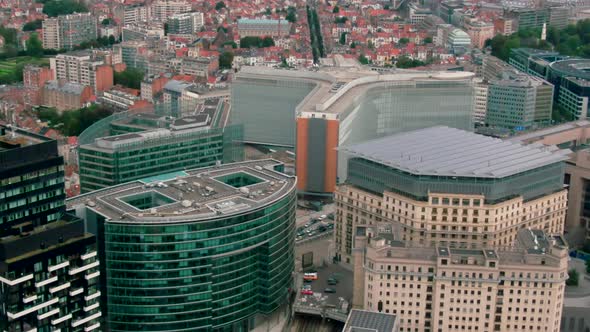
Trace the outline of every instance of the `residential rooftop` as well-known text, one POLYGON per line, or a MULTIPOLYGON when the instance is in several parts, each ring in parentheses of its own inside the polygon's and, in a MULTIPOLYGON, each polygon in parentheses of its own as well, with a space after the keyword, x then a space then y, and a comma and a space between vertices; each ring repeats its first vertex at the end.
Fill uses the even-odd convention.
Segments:
POLYGON ((263 207, 289 194, 294 190, 296 179, 277 170, 283 165, 276 160, 265 159, 176 172, 130 182, 81 195, 67 201, 68 209, 85 206, 104 216, 109 221, 125 223, 167 223, 206 220, 240 214, 263 207))
POLYGON ((416 175, 422 175, 479 178, 503 178, 537 168, 567 160, 570 150, 566 149, 561 150, 554 146, 545 146, 540 144, 524 145, 517 142, 506 141, 444 126, 434 127, 407 132, 352 145, 339 147, 339 151, 353 157, 362 158, 416 175))

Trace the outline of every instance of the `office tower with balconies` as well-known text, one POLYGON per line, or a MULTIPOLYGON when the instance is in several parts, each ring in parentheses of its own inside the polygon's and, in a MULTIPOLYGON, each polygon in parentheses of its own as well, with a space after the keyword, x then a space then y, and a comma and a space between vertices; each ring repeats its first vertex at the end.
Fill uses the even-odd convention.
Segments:
POLYGON ((98 289, 99 263, 95 246, 95 237, 85 231, 83 220, 66 213, 63 158, 57 154, 57 141, 18 129, 0 126, 0 182, 2 189, 0 193, 0 299, 0 329, 4 331, 92 331, 100 328, 101 308, 97 298, 101 295, 98 289))

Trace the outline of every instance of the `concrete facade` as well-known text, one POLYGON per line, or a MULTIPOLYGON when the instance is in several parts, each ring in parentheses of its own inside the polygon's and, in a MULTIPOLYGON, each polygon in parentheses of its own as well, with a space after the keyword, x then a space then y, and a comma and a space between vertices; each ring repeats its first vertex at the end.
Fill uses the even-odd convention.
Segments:
POLYGON ((541 231, 523 229, 518 232, 518 239, 511 248, 480 250, 454 249, 444 246, 427 248, 407 246, 402 242, 393 240, 390 234, 371 233, 370 228, 365 236, 357 236, 358 240, 368 242, 365 251, 355 251, 355 255, 363 257, 363 270, 355 269, 355 279, 364 278, 364 290, 355 292, 355 297, 363 297, 363 309, 395 314, 399 320, 400 331, 544 331, 559 332, 562 310, 565 281, 568 277, 568 252, 566 242, 559 236, 549 236, 541 231))

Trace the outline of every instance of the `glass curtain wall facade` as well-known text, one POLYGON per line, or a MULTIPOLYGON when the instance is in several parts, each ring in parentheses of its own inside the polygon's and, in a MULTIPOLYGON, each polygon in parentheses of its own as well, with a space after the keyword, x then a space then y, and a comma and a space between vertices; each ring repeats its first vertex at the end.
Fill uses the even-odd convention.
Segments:
POLYGON ((373 193, 381 194, 385 191, 391 191, 416 200, 427 201, 429 193, 439 193, 484 195, 486 204, 493 204, 523 195, 524 200, 529 200, 558 191, 563 190, 563 184, 564 164, 560 162, 500 179, 486 178, 472 178, 424 175, 420 176, 408 173, 361 158, 351 158, 349 162, 349 173, 348 182, 373 193))
POLYGON ((135 144, 124 145, 110 150, 98 148, 91 145, 79 147, 80 186, 83 193, 147 177, 182 169, 209 166, 215 165, 217 161, 223 161, 223 148, 224 142, 222 129, 211 129, 197 132, 182 134, 135 144))
MULTIPOLYGON (((473 88, 469 80, 463 81, 424 81, 391 83, 373 88, 363 95, 357 97, 344 113, 340 117, 339 145, 347 145, 361 142, 397 133, 440 125, 471 131, 473 130, 473 88)), ((339 153, 338 160, 338 175, 339 181, 343 181, 347 175, 347 156, 339 153)))
POLYGON ((238 79, 231 84, 231 99, 232 111, 230 115, 230 123, 243 126, 243 141, 248 142, 291 147, 295 146, 296 107, 315 87, 314 83, 304 81, 259 79, 250 78, 238 79))
POLYGON ((260 209, 225 218, 214 218, 210 220, 169 223, 162 218, 161 222, 140 222, 108 221, 104 223, 104 240, 107 281, 108 317, 111 331, 246 331, 250 329, 255 314, 269 314, 287 301, 288 291, 292 284, 292 272, 294 268, 294 236, 296 197, 294 187, 291 192, 275 202, 260 209))

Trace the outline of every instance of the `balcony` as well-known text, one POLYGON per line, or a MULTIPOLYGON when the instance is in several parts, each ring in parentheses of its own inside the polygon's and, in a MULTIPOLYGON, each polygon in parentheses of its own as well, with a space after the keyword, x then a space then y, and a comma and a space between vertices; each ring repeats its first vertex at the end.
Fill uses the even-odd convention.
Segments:
POLYGON ((37 316, 38 320, 42 320, 51 316, 59 313, 59 308, 58 308, 51 310, 45 313, 41 314, 37 316))
POLYGON ((97 329, 99 326, 100 328, 100 323, 95 323, 97 324, 94 324, 88 327, 85 327, 85 332, 87 332, 97 329))
MULTIPOLYGON (((64 316, 53 320, 51 320, 51 324, 54 325, 56 325, 68 320, 72 318, 72 314, 68 314, 64 316)), ((56 330, 52 331, 55 332, 55 331, 56 330)))
POLYGON ((69 275, 73 275, 87 270, 95 267, 99 266, 99 261, 95 261, 95 262, 85 265, 84 266, 72 269, 69 270, 69 275))
POLYGON ((85 279, 88 280, 90 280, 99 276, 100 275, 100 271, 96 271, 96 272, 88 274, 85 275, 85 279))
POLYGON ((38 310, 59 302, 59 298, 54 298, 50 300, 24 310, 16 313, 12 313, 8 312, 7 313, 8 318, 11 320, 17 319, 38 310))
POLYGON ((65 283, 56 287, 50 288, 49 290, 51 294, 58 292, 65 289, 69 288, 72 285, 68 282, 65 283))
POLYGON ((51 272, 55 271, 68 266, 70 265, 69 261, 65 261, 65 262, 52 266, 48 267, 48 271, 51 272))
POLYGON ((49 284, 57 281, 59 277, 55 276, 48 279, 35 283, 35 287, 39 288, 45 286, 49 284))
POLYGON ((91 258, 97 256, 97 252, 95 251, 88 253, 80 256, 82 260, 86 260, 91 258))
POLYGON ((100 304, 97 302, 89 306, 83 308, 84 311, 87 312, 88 312, 99 307, 100 304))
POLYGON ((101 312, 99 312, 92 315, 82 319, 72 322, 71 326, 74 327, 76 327, 86 323, 97 318, 101 317, 101 312))
POLYGON ((102 292, 98 291, 97 292, 84 297, 85 301, 89 301, 98 297, 100 297, 101 293, 102 292))
POLYGON ((0 277, 0 282, 1 282, 8 285, 9 286, 14 286, 23 282, 33 279, 33 274, 30 274, 13 280, 5 279, 7 278, 0 277))
POLYGON ((70 296, 75 296, 80 294, 83 293, 84 289, 84 288, 79 288, 75 290, 71 290, 69 293, 70 296))
POLYGON ((29 303, 34 301, 38 298, 37 295, 30 295, 23 298, 23 303, 29 303))

